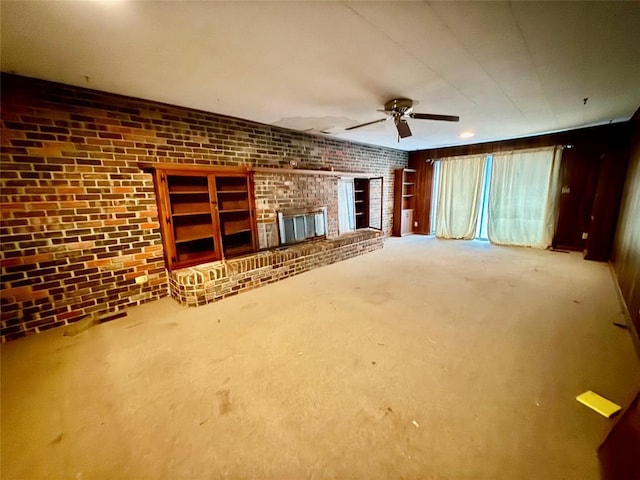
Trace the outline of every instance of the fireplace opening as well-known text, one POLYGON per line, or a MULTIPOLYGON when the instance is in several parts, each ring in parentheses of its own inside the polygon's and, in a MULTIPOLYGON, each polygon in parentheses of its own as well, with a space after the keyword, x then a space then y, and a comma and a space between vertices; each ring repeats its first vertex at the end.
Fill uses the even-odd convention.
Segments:
POLYGON ((281 211, 277 212, 280 245, 288 245, 298 243, 317 238, 326 238, 327 230, 327 207, 317 207, 315 208, 310 208, 281 211))

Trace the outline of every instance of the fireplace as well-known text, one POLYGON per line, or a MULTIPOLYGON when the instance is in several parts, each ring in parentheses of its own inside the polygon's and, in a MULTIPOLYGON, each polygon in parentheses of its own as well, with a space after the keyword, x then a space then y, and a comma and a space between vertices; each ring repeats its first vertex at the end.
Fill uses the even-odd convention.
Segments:
POLYGON ((294 209, 277 212, 280 245, 288 245, 316 238, 326 238, 327 232, 327 207, 315 207, 311 208, 294 209))

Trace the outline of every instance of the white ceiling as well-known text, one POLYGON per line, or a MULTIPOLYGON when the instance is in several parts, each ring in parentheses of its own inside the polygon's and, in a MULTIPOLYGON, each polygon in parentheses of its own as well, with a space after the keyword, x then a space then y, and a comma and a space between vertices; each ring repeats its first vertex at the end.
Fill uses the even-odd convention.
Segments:
POLYGON ((299 130, 328 130, 338 138, 408 150, 503 139, 629 119, 640 104, 640 2, 172 2, 105 1, 1 1, 1 67, 3 71, 219 113, 299 130), (419 101, 416 112, 460 115, 461 123, 409 120, 413 136, 398 142, 395 126, 390 121, 347 132, 343 128, 385 117, 375 110, 394 97, 407 97, 419 101), (466 129, 476 132, 474 139, 462 140, 457 135, 466 129))

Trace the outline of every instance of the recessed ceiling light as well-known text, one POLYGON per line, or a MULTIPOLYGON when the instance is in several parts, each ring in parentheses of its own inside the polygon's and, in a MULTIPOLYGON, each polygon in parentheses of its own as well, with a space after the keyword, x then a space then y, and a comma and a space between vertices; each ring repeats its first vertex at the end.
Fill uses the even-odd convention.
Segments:
POLYGON ((459 134, 460 139, 461 138, 470 138, 474 136, 476 134, 470 131, 466 131, 459 134))

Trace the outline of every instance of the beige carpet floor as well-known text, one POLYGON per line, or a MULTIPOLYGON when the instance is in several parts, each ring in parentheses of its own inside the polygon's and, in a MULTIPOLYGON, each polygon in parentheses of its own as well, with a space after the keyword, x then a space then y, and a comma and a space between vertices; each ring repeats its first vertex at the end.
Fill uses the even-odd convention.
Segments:
POLYGON ((628 332, 611 325, 624 319, 608 265, 583 260, 579 255, 415 236, 388 240, 381 251, 332 265, 201 308, 184 308, 169 298, 131 309, 126 318, 95 326, 73 337, 56 330, 2 345, 2 406, 1 466, 3 479, 533 479, 598 479, 596 449, 613 423, 575 401, 576 394, 591 389, 625 406, 640 386, 638 363, 628 332))

